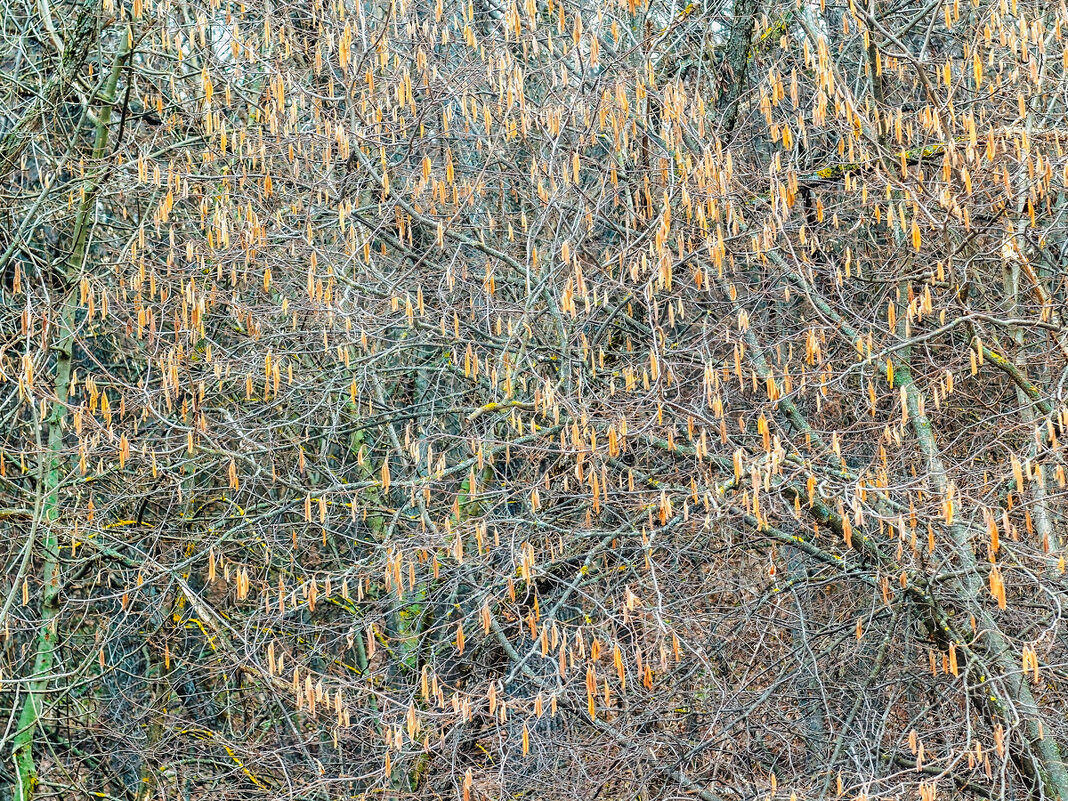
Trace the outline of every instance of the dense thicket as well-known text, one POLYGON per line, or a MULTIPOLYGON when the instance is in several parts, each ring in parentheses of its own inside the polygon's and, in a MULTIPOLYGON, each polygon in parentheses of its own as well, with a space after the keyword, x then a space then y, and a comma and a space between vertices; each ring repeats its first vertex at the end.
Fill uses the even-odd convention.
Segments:
POLYGON ((1065 6, 1026 0, 614 0, 250 0, 6 0, 0 37, 0 604, 0 796, 9 799, 566 799, 941 798, 1068 799, 1068 642, 1064 627, 1068 332, 1064 325, 1068 241, 1065 6))

